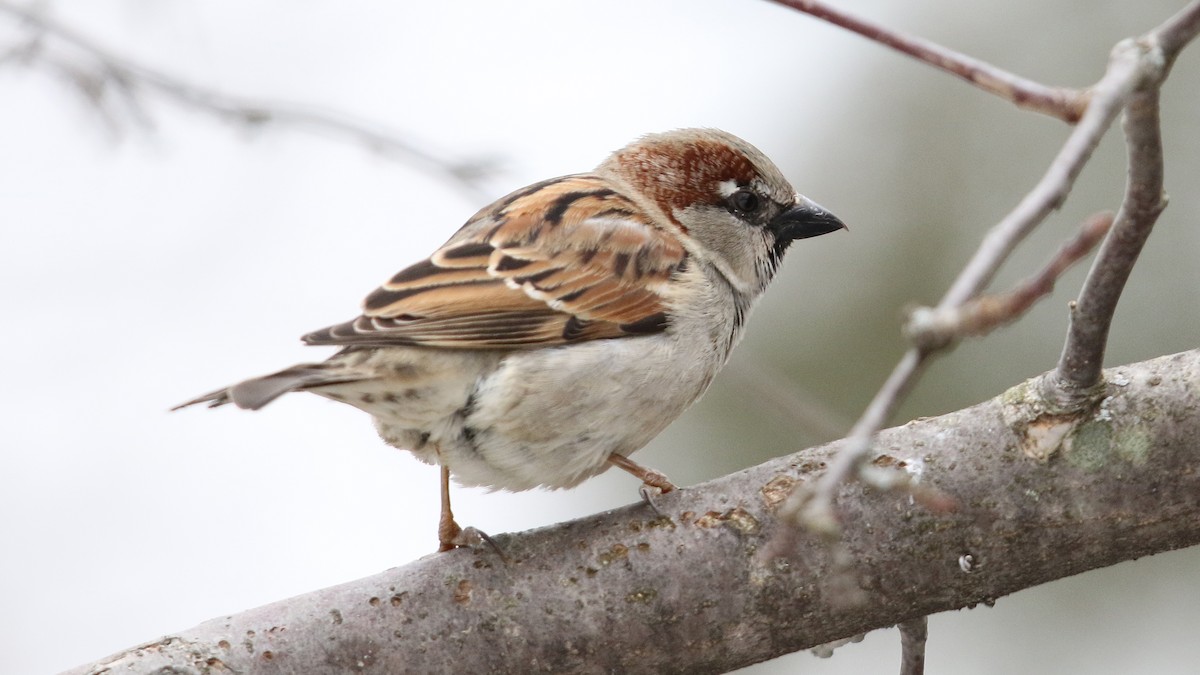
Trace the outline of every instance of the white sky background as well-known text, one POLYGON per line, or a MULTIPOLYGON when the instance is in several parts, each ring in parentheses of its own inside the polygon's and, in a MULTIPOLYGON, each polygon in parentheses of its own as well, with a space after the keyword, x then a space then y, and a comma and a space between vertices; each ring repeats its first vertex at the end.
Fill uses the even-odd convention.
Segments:
MULTIPOLYGON (((352 317, 366 292, 440 243, 487 200, 467 195, 427 171, 381 159, 347 143, 283 130, 249 134, 163 103, 149 105, 156 129, 150 137, 129 127, 117 142, 76 94, 40 72, 0 68, 0 276, 3 456, 0 520, 0 673, 52 673, 200 621, 378 572, 429 553, 436 546, 437 471, 380 442, 363 413, 310 396, 290 396, 256 415, 230 409, 165 412, 174 403, 239 379, 331 353, 299 344, 298 335, 352 317)), ((501 157, 507 170, 488 185, 489 198, 541 178, 590 169, 609 152, 642 133, 686 126, 717 126, 741 135, 771 154, 808 135, 823 139, 852 99, 859 56, 879 48, 765 2, 527 2, 383 3, 296 1, 58 0, 53 14, 122 55, 232 94, 306 103, 352 113, 453 158, 501 157)), ((635 481, 614 471, 570 492, 505 494, 459 489, 453 494, 459 521, 496 534, 544 525, 636 501, 635 481)), ((987 655, 1001 630, 1021 630, 1023 593, 991 609, 935 617, 929 662, 965 672, 1017 672, 987 655)), ((804 672, 894 672, 897 636, 879 633, 823 662, 802 653, 788 663, 804 672)), ((706 476, 655 461, 660 444, 705 442, 673 429, 638 458, 687 484, 706 476)), ((852 180, 800 161, 799 189, 839 213, 838 205, 804 187, 852 180)), ((1091 673, 1107 663, 1125 673, 1127 645, 1111 644, 1083 663, 1091 673)), ((881 20, 901 9, 900 4, 865 0, 839 4, 881 20)), ((821 253, 792 253, 789 265, 809 255, 847 256, 850 244, 822 239, 821 253)), ((1061 629, 1067 651, 1087 638, 1085 625, 1061 629)), ((1186 597, 1165 567, 1162 602, 1186 597)), ((1185 649, 1158 629, 1141 640, 1161 639, 1174 660, 1185 649)), ((11 23, 0 15, 0 40, 12 34, 11 23)), ((1084 616, 1120 611, 1088 605, 1084 616)), ((1080 595, 1061 585, 1056 601, 1080 595)), ((693 411, 680 424, 699 424, 693 411)))

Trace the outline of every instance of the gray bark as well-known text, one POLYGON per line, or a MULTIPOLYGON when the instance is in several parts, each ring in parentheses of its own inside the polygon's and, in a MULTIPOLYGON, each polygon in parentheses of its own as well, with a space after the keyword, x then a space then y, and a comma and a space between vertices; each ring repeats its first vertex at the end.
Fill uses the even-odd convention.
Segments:
POLYGON ((846 484, 837 497, 844 538, 837 545, 803 534, 777 539, 788 527, 772 515, 791 487, 819 476, 841 443, 813 448, 655 499, 662 516, 641 504, 533 531, 496 537, 511 562, 486 549, 433 555, 377 575, 208 622, 69 672, 76 673, 212 673, 491 672, 720 672, 931 613, 984 603, 1036 584, 1147 555, 1200 543, 1200 349, 1106 371, 1107 395, 1095 411, 1070 423, 1066 444, 1056 451, 1027 438, 1044 425, 1033 380, 977 406, 883 431, 874 448, 876 466, 905 468, 926 486, 955 498, 957 510, 936 515, 914 505, 908 496, 846 484), (787 559, 768 556, 766 550, 790 552, 787 559))

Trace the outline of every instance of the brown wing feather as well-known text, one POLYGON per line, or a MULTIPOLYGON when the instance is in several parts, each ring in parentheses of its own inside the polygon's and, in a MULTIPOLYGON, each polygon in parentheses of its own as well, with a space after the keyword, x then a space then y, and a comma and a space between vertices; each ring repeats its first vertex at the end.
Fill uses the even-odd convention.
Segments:
POLYGON ((683 265, 687 254, 676 236, 656 226, 634 203, 594 175, 576 175, 548 181, 509 195, 481 211, 428 259, 403 270, 365 299, 362 317, 304 336, 309 344, 374 345, 421 345, 458 348, 523 348, 643 334, 665 329, 669 315, 662 293, 670 277, 683 265))

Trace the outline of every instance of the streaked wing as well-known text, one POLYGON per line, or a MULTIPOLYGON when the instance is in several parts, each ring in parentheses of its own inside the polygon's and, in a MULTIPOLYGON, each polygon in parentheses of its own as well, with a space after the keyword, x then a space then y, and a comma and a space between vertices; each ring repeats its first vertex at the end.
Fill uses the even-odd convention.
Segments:
POLYGON ((400 272, 366 298, 362 317, 306 335, 309 344, 370 345, 422 345, 457 348, 524 348, 651 333, 665 329, 668 319, 663 293, 670 277, 685 264, 686 252, 677 238, 653 224, 638 206, 594 175, 572 175, 540 183, 514 193, 483 209, 430 258, 400 272))

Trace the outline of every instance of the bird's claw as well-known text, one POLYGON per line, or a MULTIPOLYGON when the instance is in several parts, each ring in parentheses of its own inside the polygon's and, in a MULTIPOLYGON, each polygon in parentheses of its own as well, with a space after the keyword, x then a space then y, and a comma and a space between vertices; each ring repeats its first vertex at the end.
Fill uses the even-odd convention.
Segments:
POLYGON ((474 527, 461 528, 455 521, 451 520, 439 526, 439 552, 445 552, 460 548, 467 548, 477 551, 483 548, 485 544, 489 547, 506 563, 512 562, 494 539, 486 533, 474 527))

